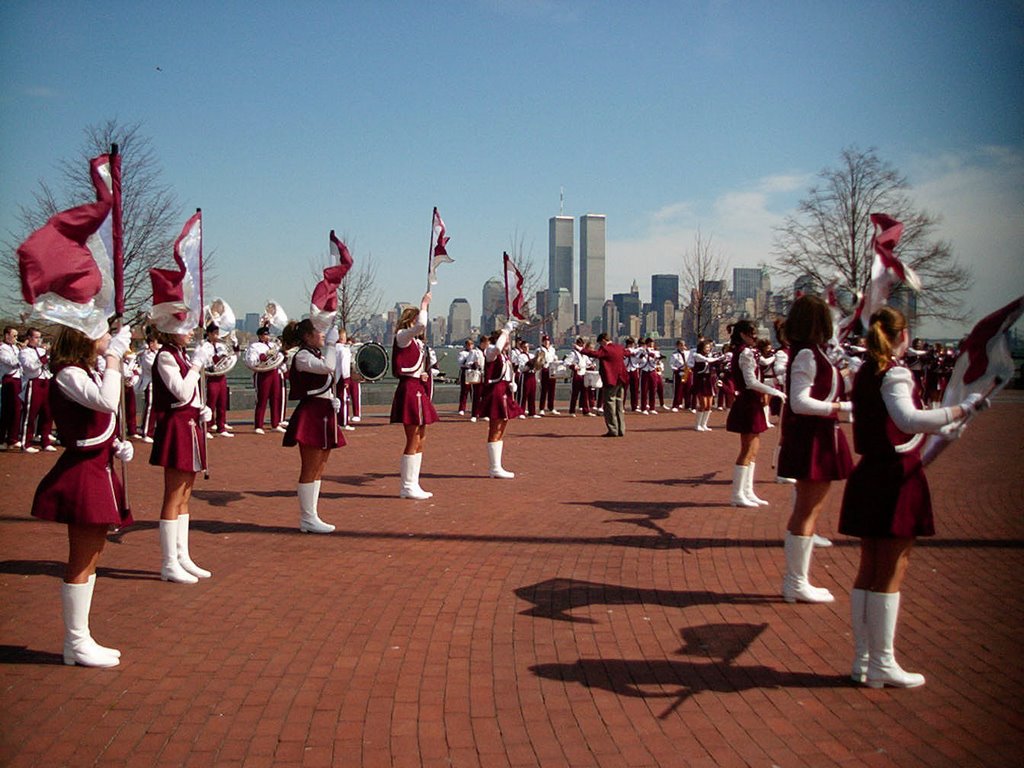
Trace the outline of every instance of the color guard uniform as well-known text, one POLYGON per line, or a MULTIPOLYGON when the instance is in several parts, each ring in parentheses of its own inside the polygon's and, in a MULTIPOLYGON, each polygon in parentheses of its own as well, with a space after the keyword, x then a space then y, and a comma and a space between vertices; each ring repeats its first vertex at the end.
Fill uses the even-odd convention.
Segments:
POLYGON ((768 429, 764 412, 763 395, 774 395, 777 390, 764 384, 760 378, 760 370, 755 349, 742 344, 734 351, 728 377, 732 382, 737 394, 727 417, 727 431, 744 434, 760 434, 768 429))
POLYGON ((508 343, 508 334, 503 334, 496 344, 489 345, 484 353, 486 363, 484 374, 483 415, 488 417, 491 421, 510 420, 518 417, 523 411, 515 397, 514 386, 514 373, 512 364, 504 348, 499 345, 508 343))
POLYGON ((428 379, 430 375, 426 344, 416 337, 424 332, 427 321, 427 312, 420 311, 417 323, 396 333, 391 355, 392 373, 398 380, 393 400, 389 422, 424 426, 438 421, 437 412, 429 396, 428 379))
POLYGON ((795 353, 786 378, 786 390, 789 394, 782 411, 782 435, 778 466, 778 475, 799 480, 830 481, 846 479, 852 467, 852 460, 847 440, 840 427, 840 421, 831 404, 841 401, 844 392, 843 379, 838 369, 830 362, 822 349, 816 346, 794 347, 795 353))
POLYGON ((141 372, 138 355, 130 352, 122 359, 122 370, 124 393, 124 410, 126 434, 130 437, 138 436, 137 421, 136 386, 140 381, 141 372))
POLYGON ((319 349, 302 345, 294 355, 289 369, 290 399, 301 401, 294 410, 283 438, 283 446, 290 447, 300 444, 326 450, 344 446, 346 442, 340 431, 338 416, 333 404, 334 395, 335 361, 333 354, 325 354, 319 349))
POLYGON ((62 443, 65 449, 55 464, 38 485, 32 505, 32 515, 39 518, 69 524, 104 524, 124 526, 134 521, 126 504, 123 487, 118 473, 114 471, 115 439, 122 376, 118 370, 107 370, 103 376, 79 366, 66 366, 58 371, 50 387, 49 395, 53 412, 60 427, 62 443))
POLYGON ((206 466, 206 450, 205 427, 200 418, 200 373, 187 361, 183 349, 168 342, 157 352, 153 368, 153 406, 157 416, 150 464, 187 472, 201 472, 206 466))

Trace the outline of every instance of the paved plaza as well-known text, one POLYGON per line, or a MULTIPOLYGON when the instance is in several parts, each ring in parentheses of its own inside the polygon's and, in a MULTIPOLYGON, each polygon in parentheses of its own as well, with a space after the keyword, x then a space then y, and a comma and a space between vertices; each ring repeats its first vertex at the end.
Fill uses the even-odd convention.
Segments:
POLYGON ((771 482, 776 429, 762 439, 756 489, 772 506, 749 511, 726 505, 738 438, 724 431, 724 413, 713 414, 710 434, 695 433, 692 414, 629 415, 625 439, 601 439, 602 419, 558 417, 514 421, 505 444, 505 467, 518 473, 514 482, 487 479, 486 423, 471 424, 441 405, 443 421, 429 429, 421 484, 436 495, 429 502, 397 499, 402 433, 377 408, 330 458, 321 493, 320 516, 338 527, 331 536, 298 533, 298 451, 281 448, 279 434, 254 435, 235 412, 236 438, 211 442, 210 480, 197 479, 192 511, 191 556, 214 577, 194 586, 161 582, 157 522, 163 477, 141 442, 129 471, 129 493, 137 524, 111 536, 101 559, 90 627, 98 641, 122 650, 122 665, 110 670, 63 667, 59 584, 66 555, 65 528, 29 517, 32 493, 56 454, 0 454, 3 500, 0 515, 0 766, 246 766, 602 766, 1020 766, 1024 732, 1024 396, 1008 392, 929 470, 939 535, 917 544, 905 584, 896 653, 906 668, 927 675, 925 688, 872 690, 850 683, 849 589, 858 563, 857 543, 836 533, 841 487, 833 488, 820 531, 835 538, 835 547, 816 551, 811 580, 838 595, 832 605, 788 605, 781 600, 782 537, 793 490, 771 482))

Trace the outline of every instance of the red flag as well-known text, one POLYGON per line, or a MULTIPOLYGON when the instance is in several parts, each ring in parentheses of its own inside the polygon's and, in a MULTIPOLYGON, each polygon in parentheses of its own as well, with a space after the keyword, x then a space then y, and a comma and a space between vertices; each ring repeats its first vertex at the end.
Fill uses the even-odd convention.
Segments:
POLYGON ((353 261, 348 247, 336 237, 335 231, 331 230, 329 236, 331 253, 339 262, 323 270, 323 279, 315 286, 311 299, 310 316, 315 327, 322 331, 330 327, 333 323, 338 307, 338 299, 337 292, 342 280, 352 267, 353 261))
POLYGON ((886 304, 894 287, 900 283, 905 283, 916 292, 921 290, 921 283, 915 272, 901 262, 894 252, 903 232, 903 224, 885 214, 873 213, 870 217, 876 229, 872 242, 875 255, 872 265, 870 281, 857 313, 866 323, 873 313, 886 304))
POLYGON ((178 269, 149 269, 153 290, 153 307, 151 311, 151 319, 160 331, 167 333, 190 334, 200 323, 203 316, 202 292, 202 211, 198 211, 187 221, 175 243, 173 254, 178 269))
MULTIPOLYGON (((969 395, 976 392, 990 398, 1013 379, 1015 369, 1010 346, 1009 331, 1024 313, 1024 295, 978 322, 959 347, 957 358, 943 397, 943 407, 950 407, 961 403, 969 395)), ((922 454, 924 464, 930 463, 948 445, 948 441, 940 435, 929 435, 922 454)))
POLYGON ((91 338, 99 338, 107 329, 105 308, 100 295, 104 287, 102 240, 95 235, 107 219, 111 208, 111 194, 98 175, 92 174, 97 201, 54 214, 44 226, 29 236, 17 249, 22 295, 25 301, 33 306, 33 313, 42 318, 80 330, 91 338))
POLYGON ((509 318, 514 318, 518 320, 526 320, 525 314, 525 299, 523 291, 524 277, 506 251, 503 255, 507 313, 509 318))
POLYGON ((453 259, 448 255, 446 248, 450 238, 446 233, 446 228, 436 206, 433 210, 433 217, 428 278, 429 285, 437 284, 436 270, 437 266, 443 263, 454 263, 453 259))

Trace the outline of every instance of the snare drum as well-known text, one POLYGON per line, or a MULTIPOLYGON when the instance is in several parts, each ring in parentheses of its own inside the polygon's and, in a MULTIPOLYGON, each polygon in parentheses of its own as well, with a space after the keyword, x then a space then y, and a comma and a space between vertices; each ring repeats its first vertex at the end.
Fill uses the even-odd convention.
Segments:
POLYGON ((593 371, 589 370, 584 373, 583 379, 585 387, 597 389, 603 386, 599 371, 593 371))
POLYGON ((482 371, 475 369, 465 369, 465 383, 468 385, 474 385, 482 383, 483 379, 483 375, 482 371))
POLYGON ((382 378, 389 368, 388 352, 381 344, 374 342, 367 342, 357 346, 354 351, 352 364, 355 371, 366 381, 376 381, 382 378))
POLYGON ((562 378, 568 376, 568 369, 566 365, 563 361, 556 360, 548 364, 548 369, 549 375, 553 378, 562 378))

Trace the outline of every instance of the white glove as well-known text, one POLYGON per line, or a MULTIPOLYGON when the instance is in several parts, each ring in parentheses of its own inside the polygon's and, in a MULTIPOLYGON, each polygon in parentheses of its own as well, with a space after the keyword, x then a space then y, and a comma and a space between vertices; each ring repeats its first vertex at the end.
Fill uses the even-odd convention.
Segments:
POLYGON ((853 413, 853 405, 852 401, 840 401, 839 406, 839 413, 853 413))
POLYGON ((780 390, 776 389, 773 392, 773 396, 780 398, 784 402, 786 401, 787 397, 785 393, 780 390))
POLYGON ((332 325, 326 333, 325 338, 325 344, 330 345, 336 344, 339 339, 339 332, 337 326, 332 325))
POLYGON ((946 425, 939 430, 939 435, 944 439, 951 442, 959 439, 966 427, 966 423, 962 420, 958 420, 946 425))
POLYGON ((123 325, 118 333, 112 337, 107 346, 106 354, 122 359, 131 347, 131 328, 127 325, 123 325))
POLYGON ((131 442, 127 441, 119 441, 115 440, 113 444, 114 448, 114 457, 120 460, 124 463, 128 463, 133 459, 134 453, 134 448, 131 442))
POLYGON ((970 393, 960 405, 960 407, 964 412, 965 416, 987 409, 992 404, 989 400, 978 393, 970 393))
POLYGON ((213 416, 212 411, 208 406, 203 406, 200 410, 199 416, 201 423, 207 423, 211 421, 213 416))
POLYGON ((519 321, 514 319, 510 319, 505 322, 504 329, 510 336, 519 325, 519 321))
POLYGON ((199 344, 193 352, 190 362, 191 365, 200 369, 206 368, 212 364, 212 354, 205 344, 199 344))
POLYGON ((340 412, 341 407, 342 403, 341 399, 332 396, 331 400, 331 404, 336 414, 340 412))

